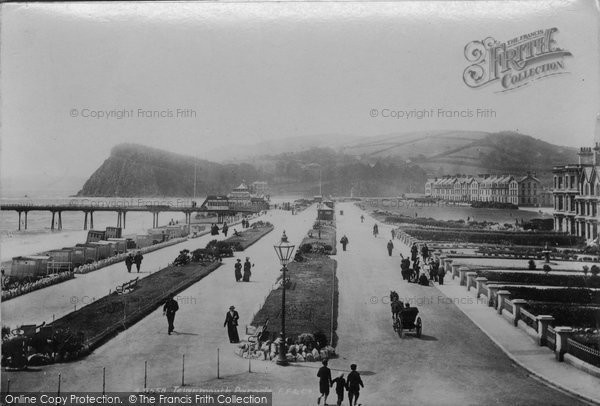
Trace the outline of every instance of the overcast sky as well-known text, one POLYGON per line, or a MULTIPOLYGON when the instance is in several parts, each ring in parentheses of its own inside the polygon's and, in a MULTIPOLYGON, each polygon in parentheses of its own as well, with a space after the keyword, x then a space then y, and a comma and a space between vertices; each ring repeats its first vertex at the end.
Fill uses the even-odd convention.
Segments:
POLYGON ((2 178, 89 175, 108 157, 111 147, 123 142, 133 142, 207 158, 207 151, 227 144, 252 143, 275 138, 321 134, 344 134, 365 136, 426 130, 453 129, 490 131, 513 130, 560 145, 591 146, 599 103, 598 15, 591 0, 574 1, 446 3, 179 3, 3 4, 1 26, 2 178), (463 53, 466 43, 490 36, 500 41, 557 26, 556 45, 573 53, 563 61, 569 74, 552 76, 511 92, 499 93, 499 84, 473 89, 466 86, 461 76, 468 65, 463 53), (390 110, 432 109, 461 110, 487 108, 495 110, 496 118, 436 119, 396 119, 370 116, 371 109, 390 110), (177 112, 177 108, 194 110, 190 117, 142 118, 137 109, 177 112), (96 111, 133 110, 133 117, 101 119, 82 117, 96 111))

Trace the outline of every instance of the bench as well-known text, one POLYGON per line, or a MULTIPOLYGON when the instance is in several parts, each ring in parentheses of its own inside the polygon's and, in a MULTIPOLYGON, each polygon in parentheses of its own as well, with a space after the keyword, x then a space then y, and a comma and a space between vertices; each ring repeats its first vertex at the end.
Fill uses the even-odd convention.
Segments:
POLYGON ((118 294, 122 294, 135 289, 137 285, 139 278, 140 277, 136 277, 136 278, 119 286, 117 286, 115 290, 118 294))
POLYGON ((251 343, 256 343, 267 329, 269 323, 269 319, 266 319, 265 323, 257 328, 253 326, 246 326, 246 335, 248 335, 248 341, 251 343))

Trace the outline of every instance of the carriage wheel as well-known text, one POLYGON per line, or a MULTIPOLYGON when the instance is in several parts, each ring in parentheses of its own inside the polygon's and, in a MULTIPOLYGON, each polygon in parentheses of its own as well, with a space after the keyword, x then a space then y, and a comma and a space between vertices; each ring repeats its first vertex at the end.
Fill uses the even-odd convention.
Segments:
POLYGON ((398 322, 397 332, 399 337, 402 338, 402 336, 403 328, 401 319, 399 319, 398 322))
POLYGON ((422 322, 420 317, 417 318, 416 327, 416 335, 419 339, 421 337, 422 329, 422 322))

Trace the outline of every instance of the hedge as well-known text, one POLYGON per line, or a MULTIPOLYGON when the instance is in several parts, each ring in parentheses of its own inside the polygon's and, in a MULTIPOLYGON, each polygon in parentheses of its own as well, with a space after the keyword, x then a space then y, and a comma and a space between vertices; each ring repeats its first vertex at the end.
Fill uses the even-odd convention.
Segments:
POLYGON ((542 303, 533 301, 527 303, 524 307, 526 310, 535 315, 550 315, 554 317, 553 326, 564 326, 588 328, 596 328, 597 325, 600 325, 600 306, 596 307, 567 306, 562 303, 542 303))
POLYGON ((547 274, 534 273, 525 271, 519 272, 499 272, 493 271, 481 270, 477 272, 478 276, 485 277, 491 282, 521 283, 530 285, 551 286, 593 288, 600 288, 600 277, 586 277, 582 275, 560 275, 551 273, 547 274))
POLYGON ((578 237, 565 234, 552 233, 511 232, 484 230, 480 231, 474 230, 469 230, 433 229, 428 229, 408 228, 402 230, 419 240, 432 241, 464 242, 469 243, 489 244, 543 246, 546 244, 553 246, 571 246, 583 243, 582 237, 578 237))
POLYGON ((570 303, 577 304, 595 304, 600 303, 600 291, 597 291, 586 288, 571 288, 549 289, 540 289, 535 287, 513 286, 505 287, 510 293, 510 299, 522 299, 534 301, 545 302, 570 303))

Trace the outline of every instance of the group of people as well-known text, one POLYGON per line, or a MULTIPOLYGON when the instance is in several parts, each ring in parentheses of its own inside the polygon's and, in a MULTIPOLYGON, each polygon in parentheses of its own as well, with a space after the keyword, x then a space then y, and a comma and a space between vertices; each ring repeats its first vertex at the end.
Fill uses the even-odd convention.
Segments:
POLYGON ((405 258, 401 253, 401 273, 404 280, 408 280, 410 282, 415 282, 425 286, 429 286, 430 282, 437 282, 442 286, 446 272, 444 268, 440 266, 439 260, 433 260, 429 254, 429 249, 425 243, 421 248, 421 254, 419 257, 419 250, 416 244, 413 244, 411 248, 411 258, 405 258))
POLYGON ((251 274, 251 268, 255 265, 250 262, 250 258, 248 256, 242 266, 241 259, 238 258, 234 266, 234 274, 236 282, 238 282, 241 280, 244 282, 249 282, 251 274), (243 267, 243 275, 242 273, 242 269, 243 267))
POLYGON ((357 404, 360 392, 360 388, 364 388, 364 384, 362 381, 360 374, 357 370, 357 365, 352 363, 350 367, 351 371, 345 380, 343 373, 334 379, 332 379, 330 367, 328 369, 328 360, 323 360, 322 362, 323 366, 318 371, 317 376, 319 379, 319 391, 320 395, 316 403, 320 405, 321 399, 323 399, 326 406, 327 404, 327 398, 330 392, 330 388, 335 385, 335 390, 337 397, 337 406, 342 404, 344 397, 344 391, 348 392, 349 406, 356 406, 357 404))
POLYGON ((136 251, 135 257, 132 253, 129 253, 125 259, 125 263, 128 273, 130 273, 133 265, 135 263, 137 270, 138 274, 140 272, 142 260, 143 260, 143 256, 140 251, 136 251))

